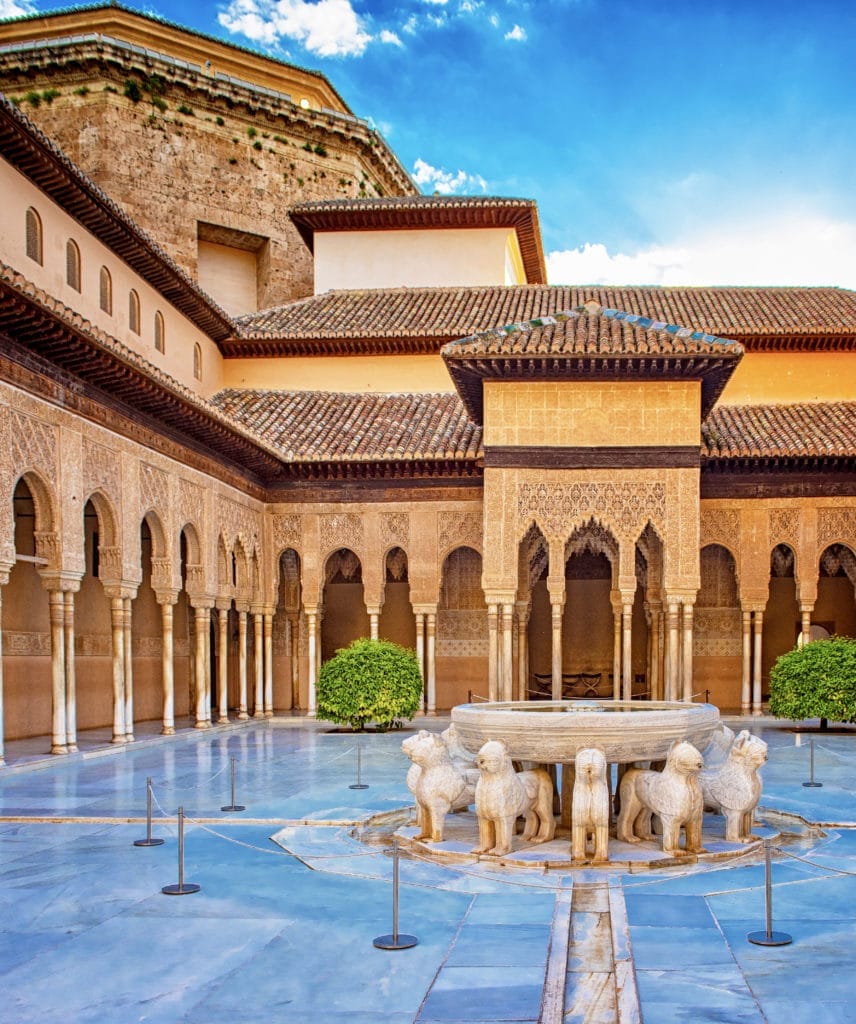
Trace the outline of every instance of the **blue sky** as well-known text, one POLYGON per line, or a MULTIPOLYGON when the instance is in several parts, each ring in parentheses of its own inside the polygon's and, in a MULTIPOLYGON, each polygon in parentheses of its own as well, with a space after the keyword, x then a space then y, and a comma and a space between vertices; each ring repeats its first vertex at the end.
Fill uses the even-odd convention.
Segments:
MULTIPOLYGON (((856 3, 852 0, 706 2, 699 0, 207 0, 195 3, 155 0, 143 8, 168 19, 324 72, 359 116, 371 118, 425 192, 526 196, 538 201, 551 282, 683 284, 830 284, 856 288, 856 3)), ((58 6, 33 0, 0 0, 0 15, 58 6)))

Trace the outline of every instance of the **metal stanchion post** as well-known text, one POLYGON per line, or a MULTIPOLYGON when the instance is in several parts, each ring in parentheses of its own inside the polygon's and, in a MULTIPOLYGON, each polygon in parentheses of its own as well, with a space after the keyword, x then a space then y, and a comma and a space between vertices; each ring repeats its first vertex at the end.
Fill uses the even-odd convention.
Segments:
POLYGON ((393 933, 376 937, 373 941, 373 945, 377 948, 387 950, 396 950, 410 948, 418 944, 418 939, 412 935, 398 933, 399 883, 399 854, 397 837, 393 843, 393 933))
POLYGON ((771 866, 771 845, 769 837, 764 839, 765 856, 765 893, 766 915, 766 930, 747 933, 747 938, 750 943, 763 946, 782 946, 793 942, 791 935, 783 932, 775 932, 772 928, 772 889, 771 866))
POLYGON ((236 759, 233 755, 231 758, 231 804, 220 807, 222 812, 237 812, 245 810, 245 805, 237 805, 235 801, 235 769, 236 759))
POLYGON ((178 807, 178 883, 162 887, 162 893, 170 895, 180 895, 198 892, 202 888, 197 883, 184 883, 184 807, 178 807))
POLYGON ((369 788, 367 784, 362 783, 361 776, 362 746, 361 741, 358 737, 357 744, 357 779, 356 783, 350 785, 348 789, 357 790, 361 790, 369 788))
POLYGON ((822 788, 823 784, 815 781, 814 778, 814 741, 813 738, 810 742, 810 781, 806 782, 802 784, 804 788, 822 788))
POLYGON ((161 838, 152 838, 152 781, 151 777, 147 777, 147 830, 145 839, 135 840, 133 845, 141 847, 147 847, 163 845, 165 841, 161 838))

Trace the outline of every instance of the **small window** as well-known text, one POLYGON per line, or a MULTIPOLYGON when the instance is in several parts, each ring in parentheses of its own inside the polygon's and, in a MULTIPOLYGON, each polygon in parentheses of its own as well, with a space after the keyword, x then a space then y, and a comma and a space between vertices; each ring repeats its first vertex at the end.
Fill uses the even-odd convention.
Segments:
POLYGON ((66 247, 66 279, 68 286, 79 292, 81 291, 81 262, 80 251, 76 243, 72 239, 68 239, 66 247))
POLYGON ((109 271, 106 267, 102 266, 100 272, 100 306, 101 310, 108 314, 112 314, 113 309, 112 298, 112 279, 109 271))
POLYGON ((165 328, 163 315, 160 311, 156 311, 154 319, 154 341, 156 350, 161 353, 165 353, 165 328))
POLYGON ((140 302, 139 297, 136 291, 131 289, 129 296, 129 327, 132 332, 140 335, 140 302))
POLYGON ((26 240, 26 255, 41 266, 43 262, 43 243, 42 222, 37 212, 31 207, 26 210, 25 224, 26 240))
POLYGON ((194 377, 198 380, 202 381, 202 351, 200 346, 197 342, 194 347, 193 366, 194 377))

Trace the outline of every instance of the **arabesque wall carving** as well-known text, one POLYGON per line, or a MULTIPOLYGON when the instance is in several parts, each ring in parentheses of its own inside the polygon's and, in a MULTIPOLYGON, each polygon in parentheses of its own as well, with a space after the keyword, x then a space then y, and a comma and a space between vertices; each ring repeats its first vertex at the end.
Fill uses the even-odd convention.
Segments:
POLYGON ((740 516, 738 511, 718 509, 714 510, 702 510, 700 516, 700 548, 713 544, 719 544, 733 551, 740 546, 740 516))
POLYGON ((274 549, 274 554, 278 554, 287 548, 301 549, 303 536, 302 523, 303 516, 296 514, 274 514, 272 518, 272 529, 274 549))
POLYGON ((409 516, 407 512, 392 512, 388 513, 381 513, 380 520, 380 529, 381 541, 384 548, 394 545, 399 545, 406 548, 410 539, 409 516))
POLYGON ((837 541, 856 548, 856 506, 848 508, 821 508, 818 512, 818 520, 817 533, 819 543, 824 546, 837 541))
POLYGON ((571 529, 593 518, 612 527, 619 536, 634 537, 649 519, 661 532, 665 518, 666 486, 662 481, 628 482, 523 483, 519 486, 517 505, 517 521, 520 533, 534 518, 548 534, 558 537, 566 536, 571 529))
POLYGON ((480 552, 483 544, 482 529, 482 516, 476 513, 458 512, 453 512, 438 516, 438 549, 442 553, 459 546, 468 546, 480 552))
POLYGON ((119 456, 116 452, 85 437, 83 443, 83 476, 85 493, 87 497, 96 491, 102 491, 113 500, 118 502, 121 491, 121 473, 119 456))
POLYGON ((326 513, 319 515, 320 550, 325 553, 332 549, 345 548, 358 548, 362 545, 364 533, 362 517, 357 513, 326 513))

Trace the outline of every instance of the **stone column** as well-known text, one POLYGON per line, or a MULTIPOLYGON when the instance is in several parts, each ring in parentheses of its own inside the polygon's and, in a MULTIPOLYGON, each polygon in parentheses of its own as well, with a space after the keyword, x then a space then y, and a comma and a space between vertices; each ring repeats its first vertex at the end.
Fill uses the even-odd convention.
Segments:
POLYGON ((682 627, 683 631, 682 642, 682 669, 683 701, 692 703, 694 698, 693 689, 693 604, 685 599, 682 606, 682 627))
POLYGON ((513 615, 513 603, 503 603, 502 608, 502 671, 501 676, 502 684, 500 689, 501 699, 505 701, 513 700, 513 674, 512 651, 513 615))
POLYGON ((611 601, 613 612, 613 700, 620 700, 622 695, 622 607, 621 598, 619 592, 614 592, 611 596, 611 601))
POLYGON ((273 717, 273 613, 267 610, 264 614, 264 717, 273 717))
POLYGON ((264 677, 263 654, 263 616, 261 612, 257 611, 253 613, 253 663, 254 695, 253 699, 254 707, 253 718, 264 718, 264 677))
POLYGON ((177 595, 176 591, 157 591, 156 596, 157 600, 161 607, 162 629, 162 654, 161 665, 163 704, 162 735, 171 735, 175 734, 174 713, 174 633, 173 610, 177 595))
POLYGON ((424 682, 426 678, 425 667, 424 632, 425 616, 424 612, 419 611, 414 613, 415 625, 415 638, 416 656, 419 670, 424 682))
POLYGON ((529 606, 524 603, 518 603, 517 626, 517 701, 525 701, 528 696, 528 626, 529 606))
POLYGON ((659 604, 655 602, 649 602, 650 621, 649 630, 649 694, 651 700, 661 700, 660 652, 660 642, 661 614, 659 604))
POLYGON ((298 613, 288 618, 289 631, 290 671, 292 699, 292 709, 300 709, 299 681, 299 646, 300 636, 299 627, 300 617, 298 613))
POLYGON ((632 684, 633 680, 632 667, 632 624, 633 598, 628 599, 627 595, 622 595, 622 693, 624 701, 630 701, 632 697, 632 684))
POLYGON ((762 710, 762 639, 764 611, 756 610, 754 614, 754 647, 752 701, 752 714, 760 714, 762 710))
POLYGON ((218 604, 217 609, 218 639, 217 650, 218 656, 217 671, 218 723, 223 724, 228 723, 228 669, 229 653, 228 626, 229 604, 218 604))
POLYGON ((195 720, 195 729, 205 729, 210 727, 210 702, 209 677, 207 671, 207 663, 206 650, 209 644, 210 620, 210 611, 209 607, 194 606, 195 630, 195 646, 194 671, 196 687, 195 720))
POLYGON ((247 610, 238 608, 238 625, 239 629, 238 644, 238 678, 239 686, 238 709, 238 720, 245 720, 249 717, 247 707, 247 610))
POLYGON ((741 710, 744 714, 750 712, 751 700, 751 675, 752 653, 752 611, 742 610, 742 674, 741 697, 741 710))
MULTIPOLYGON (((66 656, 65 695, 66 701, 66 744, 69 752, 77 752, 76 684, 74 607, 74 590, 64 590, 64 645, 66 656)), ((2 730, 2 715, 0 715, 0 730, 2 730)))
POLYGON ((64 596, 62 590, 49 590, 49 606, 51 637, 52 669, 52 731, 51 754, 68 753, 67 742, 65 678, 64 596))
POLYGON ((379 640, 379 609, 373 607, 368 609, 368 611, 370 622, 370 638, 373 640, 379 640))
POLYGON ((123 623, 124 641, 123 645, 124 663, 124 690, 125 706, 124 713, 126 742, 134 742, 133 678, 132 647, 132 618, 131 597, 126 595, 123 599, 123 623))
POLYGON ((667 692, 666 699, 671 701, 678 700, 679 666, 679 604, 670 598, 667 604, 668 664, 668 673, 666 681, 667 692))
POLYGON ((433 611, 426 614, 426 651, 427 685, 427 712, 429 716, 436 715, 436 677, 435 654, 436 613, 433 611))
POLYGON ((498 624, 498 606, 491 602, 488 606, 488 699, 495 702, 498 698, 498 624))
POLYGON ((307 712, 309 717, 316 717, 316 690, 317 668, 317 611, 307 609, 308 669, 308 705, 307 712))
POLYGON ((112 663, 113 699, 114 708, 112 744, 125 743, 126 738, 125 721, 124 676, 124 613, 123 600, 121 596, 111 596, 112 663))
MULTIPOLYGON (((562 623, 566 594, 566 586, 563 570, 560 576, 548 575, 547 586, 551 608, 551 696, 553 700, 561 700, 562 696, 562 623)), ((564 568, 564 555, 558 559, 560 569, 564 568)), ((553 552, 551 551, 551 567, 553 563, 553 552)))
POLYGON ((800 643, 804 645, 810 642, 811 636, 811 617, 813 610, 813 604, 802 604, 800 608, 801 616, 801 624, 800 643))

